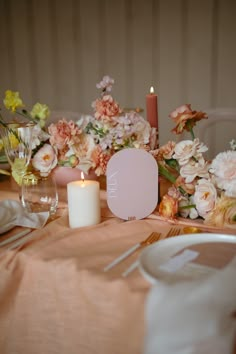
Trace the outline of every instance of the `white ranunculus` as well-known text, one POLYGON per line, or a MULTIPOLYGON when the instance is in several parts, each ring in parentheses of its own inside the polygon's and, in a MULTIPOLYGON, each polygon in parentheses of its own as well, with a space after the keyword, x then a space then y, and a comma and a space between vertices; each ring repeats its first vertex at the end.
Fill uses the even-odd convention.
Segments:
POLYGON ((205 218, 208 213, 214 208, 217 196, 217 192, 215 187, 210 180, 202 179, 198 181, 198 182, 195 189, 195 193, 193 197, 194 202, 196 206, 196 208, 198 212, 201 217, 205 218))

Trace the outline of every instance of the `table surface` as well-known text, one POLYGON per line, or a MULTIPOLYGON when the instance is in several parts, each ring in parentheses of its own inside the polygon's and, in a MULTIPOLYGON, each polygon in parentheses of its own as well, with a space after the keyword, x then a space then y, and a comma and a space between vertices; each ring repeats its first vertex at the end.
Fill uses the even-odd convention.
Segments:
MULTIPOLYGON (((138 257, 137 252, 108 272, 104 273, 103 268, 115 258, 130 247, 144 239, 153 231, 161 232, 163 239, 175 221, 166 221, 159 218, 156 212, 142 220, 124 221, 116 217, 109 211, 106 201, 106 192, 101 189, 101 203, 102 219, 99 225, 74 229, 70 229, 68 225, 68 215, 66 197, 66 189, 61 188, 59 192, 59 205, 57 217, 49 222, 43 229, 31 231, 30 238, 26 244, 14 250, 6 250, 7 246, 0 248, 0 268, 1 272, 0 289, 0 353, 19 353, 30 354, 37 353, 58 354, 63 353, 78 354, 108 353, 116 354, 123 353, 138 354, 143 352, 143 340, 145 333, 144 306, 150 285, 137 270, 124 279, 120 274, 138 257)), ((9 178, 3 177, 0 181, 0 200, 9 199, 18 200, 18 189, 9 178)), ((2 236, 1 240, 16 232, 17 228, 2 236)), ((178 222, 177 226, 182 230, 184 223, 178 222)), ((228 230, 221 230, 222 233, 233 233, 228 230)))

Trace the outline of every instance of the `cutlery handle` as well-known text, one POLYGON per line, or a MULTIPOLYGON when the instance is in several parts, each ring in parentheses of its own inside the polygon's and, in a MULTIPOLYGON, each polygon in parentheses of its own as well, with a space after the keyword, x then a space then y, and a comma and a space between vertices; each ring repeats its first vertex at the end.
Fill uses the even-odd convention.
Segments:
POLYGON ((137 250, 140 247, 140 243, 139 243, 137 244, 136 244, 122 254, 117 258, 114 260, 103 269, 104 271, 105 272, 109 270, 122 261, 137 250))
POLYGON ((128 275, 138 267, 139 263, 138 259, 137 261, 133 262, 128 268, 127 270, 122 273, 122 277, 126 277, 128 275))
MULTIPOLYGON (((17 240, 14 244, 11 245, 6 249, 11 250, 12 250, 18 247, 23 245, 27 242, 32 238, 32 235, 29 235, 27 236, 22 239, 17 240)), ((28 234, 30 232, 29 230, 28 234)))
POLYGON ((26 229, 24 230, 19 232, 5 240, 1 242, 0 243, 0 247, 4 246, 24 236, 33 230, 30 229, 26 229))

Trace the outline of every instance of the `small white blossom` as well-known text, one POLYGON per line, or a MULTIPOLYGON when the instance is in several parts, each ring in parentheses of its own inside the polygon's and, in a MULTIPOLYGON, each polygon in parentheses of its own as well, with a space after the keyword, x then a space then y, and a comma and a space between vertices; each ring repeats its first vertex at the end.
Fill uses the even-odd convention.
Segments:
POLYGON ((103 77, 103 79, 95 86, 99 89, 103 89, 105 91, 110 92, 112 89, 112 87, 114 83, 114 79, 113 79, 107 75, 103 77))

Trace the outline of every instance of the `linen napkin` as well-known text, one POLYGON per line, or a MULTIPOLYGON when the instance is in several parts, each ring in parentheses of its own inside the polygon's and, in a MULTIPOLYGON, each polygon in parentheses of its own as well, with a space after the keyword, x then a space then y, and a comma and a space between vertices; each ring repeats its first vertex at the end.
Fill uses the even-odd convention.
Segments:
POLYGON ((180 283, 174 285, 159 283, 153 286, 148 295, 145 307, 146 325, 146 331, 144 343, 144 354, 207 354, 211 353, 218 354, 229 354, 233 353, 233 345, 236 328, 236 320, 235 316, 236 306, 236 256, 231 263, 222 270, 215 273, 210 277, 206 279, 180 283))
POLYGON ((2 216, 0 222, 0 233, 5 232, 11 228, 15 226, 20 226, 30 228, 36 228, 34 229, 42 228, 46 223, 49 217, 49 212, 30 213, 26 211, 23 207, 20 202, 13 200, 4 200, 0 202, 0 216, 2 216))

